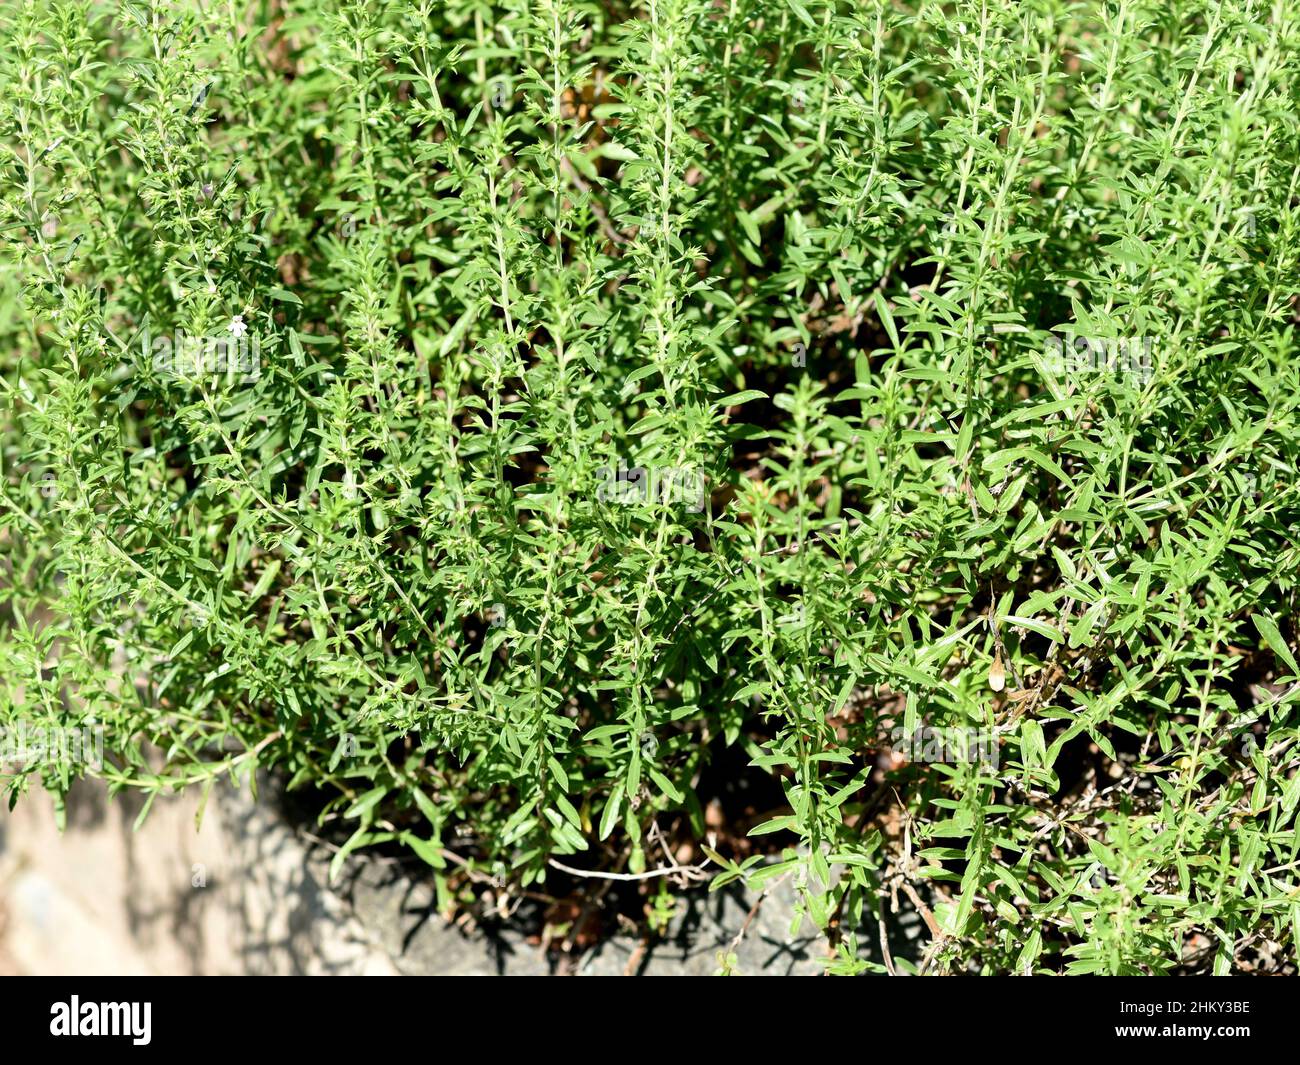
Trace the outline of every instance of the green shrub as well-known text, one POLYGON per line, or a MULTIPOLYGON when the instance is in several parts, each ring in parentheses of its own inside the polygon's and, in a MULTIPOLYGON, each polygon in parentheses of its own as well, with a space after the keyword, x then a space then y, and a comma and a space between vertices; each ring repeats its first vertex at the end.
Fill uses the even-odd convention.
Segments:
POLYGON ((724 883, 793 878, 803 918, 827 933, 831 972, 867 972, 884 911, 921 907, 932 943, 899 970, 1007 972, 1278 971, 1294 963, 1300 931, 1297 562, 1300 13, 1288 2, 651 0, 643 7, 561 0, 504 3, 281 0, 251 4, 6 0, 0 7, 0 347, 4 576, 0 614, 0 724, 55 735, 102 728, 103 764, 38 750, 9 764, 11 801, 37 780, 59 797, 83 771, 154 797, 274 768, 347 832, 337 860, 362 846, 402 847, 430 864, 444 910, 472 904, 476 891, 561 893, 586 880, 558 868, 626 875, 660 927, 669 854, 724 883), (778 801, 746 811, 741 785, 778 801))

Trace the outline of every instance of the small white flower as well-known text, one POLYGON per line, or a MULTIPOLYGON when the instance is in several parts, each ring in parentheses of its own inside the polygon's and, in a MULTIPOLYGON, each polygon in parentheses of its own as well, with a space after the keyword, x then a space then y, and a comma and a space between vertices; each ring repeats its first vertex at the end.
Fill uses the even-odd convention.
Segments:
POLYGON ((230 333, 236 337, 241 337, 245 335, 247 331, 247 326, 244 321, 242 315, 235 315, 229 326, 230 333))

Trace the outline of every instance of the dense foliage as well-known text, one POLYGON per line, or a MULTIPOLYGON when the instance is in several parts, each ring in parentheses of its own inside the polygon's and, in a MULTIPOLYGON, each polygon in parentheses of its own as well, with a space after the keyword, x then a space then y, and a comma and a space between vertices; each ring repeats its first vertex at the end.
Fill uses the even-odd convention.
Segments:
POLYGON ((1300 10, 1289 1, 649 0, 643 7, 581 0, 265 0, 243 3, 4 0, 0 5, 0 510, 0 726, 105 730, 103 765, 45 755, 8 766, 12 799, 36 781, 60 795, 82 771, 153 797, 271 768, 345 830, 338 860, 364 846, 400 847, 431 865, 445 910, 599 883, 559 869, 625 873, 656 925, 690 877, 797 884, 803 920, 826 932, 830 970, 1155 973, 1293 968, 1300 934, 1297 565, 1300 10), (877 921, 891 909, 923 912, 922 953, 881 960, 877 921))

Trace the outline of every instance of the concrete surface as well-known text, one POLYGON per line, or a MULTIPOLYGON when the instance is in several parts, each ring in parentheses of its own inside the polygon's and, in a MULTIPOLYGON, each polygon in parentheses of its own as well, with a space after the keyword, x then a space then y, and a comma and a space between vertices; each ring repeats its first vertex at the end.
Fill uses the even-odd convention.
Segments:
MULTIPOLYGON (((372 856, 350 857, 337 884, 328 886, 329 850, 289 823, 264 783, 259 800, 223 785, 212 790, 200 830, 195 829, 197 794, 158 799, 140 830, 132 830, 141 802, 132 795, 108 801, 101 787, 82 782, 69 798, 67 831, 57 834, 51 801, 42 794, 27 795, 12 813, 0 809, 0 971, 36 974, 356 974, 539 975, 560 972, 594 975, 707 975, 717 971, 719 952, 729 948, 752 908, 754 898, 737 886, 711 894, 702 888, 683 897, 662 938, 642 946, 629 934, 614 934, 567 955, 539 944, 540 913, 522 911, 509 921, 480 920, 466 934, 434 912, 432 887, 417 864, 372 856)), ((769 894, 735 950, 740 975, 821 974, 826 948, 806 922, 798 937, 790 934, 795 895, 788 881, 769 894)), ((915 957, 919 930, 915 921, 890 930, 894 955, 915 957)), ((860 933, 865 949, 876 949, 875 929, 860 933)))

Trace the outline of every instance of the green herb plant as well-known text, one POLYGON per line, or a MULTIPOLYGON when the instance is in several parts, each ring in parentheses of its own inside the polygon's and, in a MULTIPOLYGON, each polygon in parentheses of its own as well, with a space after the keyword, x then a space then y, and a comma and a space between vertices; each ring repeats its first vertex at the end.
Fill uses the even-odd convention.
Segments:
POLYGON ((445 912, 474 906, 491 877, 508 896, 557 895, 616 882, 658 934, 691 884, 795 885, 798 925, 824 934, 828 972, 1119 973, 1294 971, 1300 942, 1297 564, 1300 9, 1287 1, 667 0, 129 2, 2 0, 0 21, 0 726, 103 732, 103 764, 38 755, 5 766, 10 802, 38 783, 60 802, 80 774, 154 799, 270 770, 341 833, 336 865, 364 848, 394 848, 427 866, 445 912), (918 909, 925 932, 915 958, 878 949, 888 917, 918 909))

